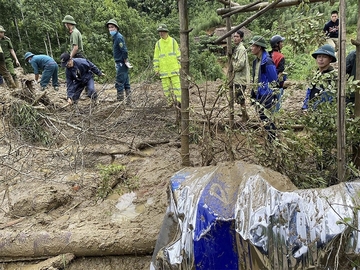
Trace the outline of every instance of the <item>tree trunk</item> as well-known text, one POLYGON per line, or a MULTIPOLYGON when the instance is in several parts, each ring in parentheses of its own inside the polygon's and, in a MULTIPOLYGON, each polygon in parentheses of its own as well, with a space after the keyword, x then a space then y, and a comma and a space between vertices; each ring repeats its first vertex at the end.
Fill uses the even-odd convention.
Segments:
POLYGON ((47 56, 48 55, 49 55, 47 44, 45 38, 44 40, 44 44, 47 56))
POLYGON ((49 34, 49 32, 47 32, 47 38, 49 46, 50 54, 50 55, 53 59, 52 47, 51 46, 51 42, 49 34))
POLYGON ((179 15, 180 27, 180 40, 181 62, 181 77, 180 75, 181 83, 181 148, 182 166, 190 166, 189 141, 189 86, 188 77, 190 73, 189 70, 189 35, 188 24, 189 26, 188 17, 187 0, 178 0, 179 15))
POLYGON ((59 255, 61 253, 73 253, 76 257, 85 256, 118 256, 132 254, 142 255, 152 253, 156 236, 154 233, 147 239, 140 238, 136 236, 137 232, 141 228, 113 230, 113 234, 110 234, 111 230, 98 228, 90 231, 88 229, 78 228, 73 230, 55 231, 19 232, 15 230, 13 233, 5 232, 0 232, 0 262, 8 261, 25 260, 40 258, 42 259, 59 255))
MULTIPOLYGON (((232 46, 231 37, 230 35, 227 39, 227 48, 228 66, 227 79, 228 77, 229 101, 229 111, 230 127, 233 128, 234 124, 234 104, 233 75, 232 56, 232 46)), ((227 31, 229 32, 231 29, 231 22, 230 17, 227 17, 226 20, 227 31)))
MULTIPOLYGON (((26 27, 25 29, 25 33, 28 45, 28 47, 31 51, 31 47, 30 38, 28 34, 26 27)), ((20 8, 22 19, 23 22, 25 20, 23 12, 21 8, 20 8)))
MULTIPOLYGON (((360 63, 360 35, 359 37, 360 29, 360 0, 358 0, 358 11, 357 32, 357 40, 352 43, 356 46, 356 63, 359 63, 360 63)), ((360 169, 360 145, 357 144, 352 146, 353 156, 353 161, 356 168, 360 169)), ((355 105, 354 114, 355 118, 360 116, 360 95, 359 91, 355 91, 355 105)), ((360 79, 360 69, 358 64, 357 65, 355 79, 358 80, 360 79)))
POLYGON ((346 30, 345 13, 345 9, 346 5, 345 0, 340 0, 340 10, 339 23, 340 27, 339 36, 339 50, 338 57, 339 69, 338 92, 338 100, 337 109, 338 113, 337 124, 337 149, 338 177, 338 181, 341 182, 345 181, 345 171, 346 173, 345 165, 346 167, 345 148, 346 141, 345 132, 346 129, 345 124, 345 110, 346 102, 345 104, 346 76, 345 54, 346 48, 346 30))
POLYGON ((14 22, 16 27, 19 40, 19 43, 23 42, 22 41, 19 29, 18 25, 17 20, 18 19, 14 18, 14 22))

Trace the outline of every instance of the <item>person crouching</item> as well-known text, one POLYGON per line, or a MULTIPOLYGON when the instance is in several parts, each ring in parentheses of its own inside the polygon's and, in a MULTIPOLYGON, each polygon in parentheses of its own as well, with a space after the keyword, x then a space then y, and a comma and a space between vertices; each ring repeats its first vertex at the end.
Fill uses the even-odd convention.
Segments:
POLYGON ((79 99, 81 94, 85 87, 88 89, 87 94, 92 100, 96 101, 98 95, 95 89, 93 74, 100 76, 105 76, 105 74, 100 71, 96 65, 91 62, 87 59, 83 58, 70 58, 70 54, 66 53, 63 53, 60 58, 62 67, 66 67, 66 74, 67 96, 67 100, 70 105, 76 103, 79 99))

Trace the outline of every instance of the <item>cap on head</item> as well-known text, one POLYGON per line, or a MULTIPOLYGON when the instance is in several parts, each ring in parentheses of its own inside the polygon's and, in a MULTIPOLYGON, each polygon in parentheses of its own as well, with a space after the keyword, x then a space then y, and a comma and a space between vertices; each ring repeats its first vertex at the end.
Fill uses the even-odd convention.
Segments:
POLYGON ((254 36, 250 42, 248 43, 252 45, 252 44, 260 46, 264 48, 268 47, 267 46, 267 45, 264 38, 261 36, 254 36))
POLYGON ((159 32, 169 32, 168 28, 167 28, 166 24, 160 24, 157 30, 159 32))
POLYGON ((6 32, 6 31, 3 26, 0 25, 0 32, 6 32))
POLYGON ((279 35, 274 35, 270 40, 270 44, 273 49, 274 47, 278 46, 279 41, 280 42, 283 42, 285 39, 286 38, 279 35))
POLYGON ((26 52, 24 56, 26 62, 27 60, 27 59, 33 56, 34 56, 34 54, 30 52, 26 52))
POLYGON ((332 59, 332 63, 337 61, 337 59, 335 55, 335 48, 328 44, 322 46, 318 49, 312 54, 313 58, 315 58, 316 59, 318 55, 327 55, 331 57, 332 59))
POLYGON ((110 19, 106 24, 106 26, 107 28, 109 24, 112 24, 116 26, 118 30, 119 28, 119 26, 116 20, 115 19, 110 19))
POLYGON ((66 67, 67 63, 70 59, 70 54, 68 53, 62 53, 60 57, 61 66, 64 67, 66 67))
POLYGON ((74 19, 71 15, 66 15, 62 21, 62 23, 68 23, 74 25, 76 25, 76 23, 74 19))

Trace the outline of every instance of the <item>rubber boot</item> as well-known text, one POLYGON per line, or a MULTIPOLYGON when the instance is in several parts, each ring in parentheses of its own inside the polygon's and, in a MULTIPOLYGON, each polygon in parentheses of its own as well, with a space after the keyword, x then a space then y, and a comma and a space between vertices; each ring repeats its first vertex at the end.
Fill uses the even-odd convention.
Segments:
POLYGON ((129 89, 125 89, 126 97, 126 105, 127 105, 131 106, 132 102, 131 95, 131 90, 129 89))
POLYGON ((121 102, 122 101, 124 100, 124 93, 118 93, 117 96, 117 101, 121 102))

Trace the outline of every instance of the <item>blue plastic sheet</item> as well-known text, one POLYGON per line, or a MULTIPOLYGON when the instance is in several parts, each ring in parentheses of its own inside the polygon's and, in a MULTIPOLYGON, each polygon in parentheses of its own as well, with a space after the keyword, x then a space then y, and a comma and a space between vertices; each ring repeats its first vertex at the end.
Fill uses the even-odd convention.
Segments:
POLYGON ((351 268, 337 268, 340 262, 351 255, 357 256, 360 252, 358 237, 359 220, 357 211, 360 182, 343 183, 329 188, 300 190, 295 187, 289 179, 280 174, 259 166, 238 162, 231 164, 223 164, 215 167, 187 168, 177 173, 170 179, 169 204, 154 252, 150 269, 257 269, 353 269, 351 268))

